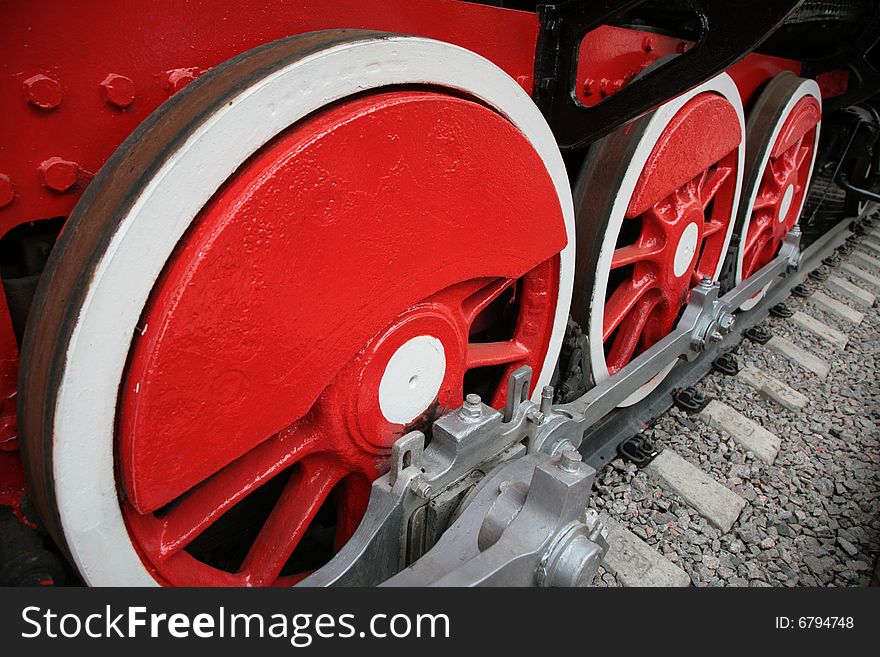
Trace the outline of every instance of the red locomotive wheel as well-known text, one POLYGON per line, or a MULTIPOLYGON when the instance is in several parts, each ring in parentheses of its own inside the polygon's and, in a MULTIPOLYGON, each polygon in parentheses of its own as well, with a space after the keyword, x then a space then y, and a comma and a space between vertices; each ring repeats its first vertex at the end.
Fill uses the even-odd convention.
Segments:
POLYGON ((537 386, 549 381, 558 354, 571 294, 572 208, 563 161, 540 114, 518 85, 490 63, 462 49, 429 40, 350 33, 324 33, 281 41, 220 66, 177 95, 112 157, 81 202, 54 252, 37 301, 42 310, 27 336, 23 403, 27 462, 43 511, 89 584, 292 585, 326 562, 354 533, 367 506, 371 482, 386 470, 393 441, 461 403, 465 393, 478 392, 489 404, 502 405, 508 373, 524 364, 533 367, 537 386))
MULTIPOLYGON (((612 375, 672 331, 689 299, 690 290, 705 277, 717 281, 729 243, 741 184, 743 117, 738 92, 729 77, 725 73, 604 138, 592 148, 575 190, 579 247, 572 314, 588 333, 593 381, 598 382, 612 375)), ((621 405, 629 405, 642 399, 654 389, 673 366, 671 362, 621 405)))
MULTIPOLYGON (((786 235, 797 222, 806 199, 818 145, 821 116, 821 97, 819 88, 815 81, 801 78, 787 72, 777 76, 766 85, 750 113, 747 125, 747 175, 744 185, 736 233, 740 236, 734 283, 739 284, 772 260, 777 254, 786 235)), ((751 309, 764 297, 767 287, 740 306, 742 310, 751 309)))

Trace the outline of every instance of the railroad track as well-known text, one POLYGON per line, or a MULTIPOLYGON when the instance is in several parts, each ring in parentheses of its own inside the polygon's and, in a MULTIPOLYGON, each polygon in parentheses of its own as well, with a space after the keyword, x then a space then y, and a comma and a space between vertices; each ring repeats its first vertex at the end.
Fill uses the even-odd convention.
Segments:
MULTIPOLYGON (((784 302, 794 314, 788 318, 770 316, 759 323, 773 337, 764 345, 746 339, 732 349, 741 369, 733 376, 714 372, 703 375, 696 387, 712 401, 698 413, 671 408, 644 430, 663 451, 643 469, 618 457, 600 472, 591 504, 607 522, 610 549, 596 582, 600 586, 868 586, 880 551, 880 392, 876 380, 880 310, 875 302, 880 292, 880 228, 869 228, 863 236, 849 239, 849 247, 836 250, 840 262, 822 267, 830 275, 823 282, 807 276, 810 297, 792 296, 784 302)), ((845 232, 816 252, 799 274, 804 277, 849 234, 845 232)))

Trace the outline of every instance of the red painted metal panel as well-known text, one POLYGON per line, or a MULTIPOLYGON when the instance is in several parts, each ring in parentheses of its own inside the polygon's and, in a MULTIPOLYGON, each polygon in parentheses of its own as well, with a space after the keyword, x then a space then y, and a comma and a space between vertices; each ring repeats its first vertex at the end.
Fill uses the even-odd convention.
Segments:
POLYGON ((89 179, 124 138, 167 97, 202 72, 242 52, 272 40, 311 31, 338 28, 361 28, 425 36, 455 43, 487 57, 526 86, 530 85, 538 26, 535 15, 450 0, 299 0, 291 3, 268 0, 162 0, 131 3, 84 1, 6 4, 2 10, 0 52, 0 173, 8 178, 0 190, 0 203, 7 199, 10 182, 15 196, 0 209, 0 236, 22 221, 68 215, 89 179), (50 168, 50 159, 59 158, 69 164, 50 168))

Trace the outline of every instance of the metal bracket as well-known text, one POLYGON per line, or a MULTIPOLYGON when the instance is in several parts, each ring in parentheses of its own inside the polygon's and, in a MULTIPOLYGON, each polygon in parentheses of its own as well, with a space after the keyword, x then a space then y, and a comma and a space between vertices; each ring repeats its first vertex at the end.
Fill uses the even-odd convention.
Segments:
POLYGON ((580 454, 568 452, 557 457, 537 454, 512 461, 494 471, 478 485, 466 509, 443 535, 435 547, 413 564, 386 582, 385 586, 586 586, 591 582, 608 547, 596 514, 588 514, 585 507, 595 478, 595 470, 580 461, 580 454))
POLYGON ((706 81, 746 55, 775 31, 782 22, 801 4, 800 0, 690 0, 701 28, 697 43, 685 53, 639 78, 593 107, 587 107, 578 100, 575 90, 579 49, 585 34, 617 19, 646 0, 622 0, 599 2, 588 0, 570 0, 559 4, 538 6, 538 15, 541 26, 536 51, 534 100, 548 120, 562 150, 581 148, 671 98, 706 81))

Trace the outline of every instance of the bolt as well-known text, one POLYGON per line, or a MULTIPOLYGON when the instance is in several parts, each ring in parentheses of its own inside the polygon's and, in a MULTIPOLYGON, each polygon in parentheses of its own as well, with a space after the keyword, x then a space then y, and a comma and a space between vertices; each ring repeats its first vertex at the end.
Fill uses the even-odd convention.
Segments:
POLYGON ((582 460, 581 454, 574 450, 566 450, 561 453, 557 464, 559 468, 568 473, 576 473, 582 460))
POLYGON ((553 386, 544 386, 542 390, 540 410, 545 416, 551 414, 554 395, 554 390, 553 386))
POLYGON ((654 51, 656 47, 654 39, 650 36, 646 36, 642 42, 642 47, 645 52, 650 52, 654 51))
POLYGON ((600 94, 603 98, 611 93, 610 88, 611 81, 606 78, 602 78, 599 82, 599 87, 600 94))
POLYGON ((480 418, 482 414, 482 405, 480 396, 473 393, 471 393, 466 396, 464 404, 460 410, 460 416, 466 420, 474 420, 480 418))
POLYGON ((544 422, 545 418, 544 414, 538 409, 533 407, 526 412, 526 419, 531 422, 537 425, 540 425, 544 422))
POLYGON ((595 80, 589 78, 585 78, 583 86, 583 92, 585 96, 589 96, 593 94, 595 85, 595 80))
POLYGON ((131 79, 121 75, 110 73, 100 84, 105 102, 122 109, 129 107, 134 102, 135 96, 135 85, 131 79))
POLYGON ((42 162, 39 168, 44 185, 53 190, 59 192, 63 192, 69 189, 77 182, 78 178, 79 167, 76 163, 65 160, 59 157, 53 157, 42 162))
POLYGON ((719 342, 723 339, 723 335, 720 331, 716 330, 711 333, 710 338, 711 340, 715 342, 719 342))
POLYGON ((700 283, 703 286, 707 287, 711 287, 712 286, 712 282, 710 278, 707 276, 703 276, 700 283))
POLYGON ((0 208, 7 206, 14 200, 14 187, 10 178, 4 174, 0 174, 0 208))
POLYGON ((626 81, 625 80, 621 78, 622 79, 615 79, 612 84, 613 89, 614 93, 620 91, 624 86, 626 81))
POLYGON ((720 328, 725 332, 729 332, 734 325, 736 320, 734 315, 730 313, 724 312, 720 316, 718 322, 720 328))
POLYGON ((165 86, 170 95, 179 91, 188 84, 196 79, 200 73, 199 68, 181 68, 168 71, 165 86))
POLYGON ((433 491, 432 486, 422 479, 420 478, 412 481, 410 488, 415 494, 424 499, 427 499, 433 491))
POLYGON ((45 75, 39 74, 31 77, 23 82, 23 91, 26 101, 37 108, 45 110, 50 110, 55 108, 62 102, 63 96, 63 91, 59 82, 45 75))

